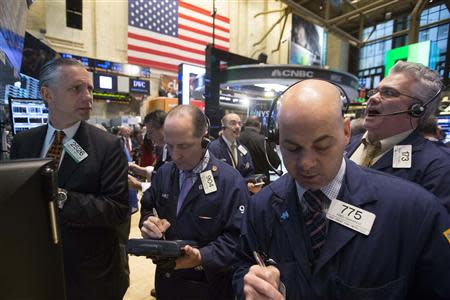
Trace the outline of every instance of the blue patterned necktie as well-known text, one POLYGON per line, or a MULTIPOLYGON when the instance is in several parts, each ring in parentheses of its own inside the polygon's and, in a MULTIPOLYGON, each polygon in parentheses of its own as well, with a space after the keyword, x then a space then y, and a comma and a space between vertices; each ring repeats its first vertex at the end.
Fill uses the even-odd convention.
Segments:
POLYGON ((317 259, 320 253, 321 248, 325 244, 327 231, 326 224, 326 217, 323 211, 324 208, 330 201, 326 195, 319 190, 313 191, 307 190, 304 194, 304 199, 306 203, 305 224, 310 236, 314 259, 317 259))
POLYGON ((194 173, 190 171, 183 171, 180 175, 180 180, 183 180, 178 198, 177 207, 177 216, 179 212, 186 197, 188 193, 192 187, 194 182, 193 179, 195 173, 194 173))

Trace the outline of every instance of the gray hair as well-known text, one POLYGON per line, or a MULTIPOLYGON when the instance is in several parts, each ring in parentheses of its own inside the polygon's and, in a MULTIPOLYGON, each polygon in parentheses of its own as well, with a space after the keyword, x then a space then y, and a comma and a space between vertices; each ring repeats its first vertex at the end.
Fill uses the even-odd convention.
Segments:
POLYGON ((57 72, 59 67, 64 66, 79 66, 83 68, 85 68, 83 64, 77 60, 76 60, 72 58, 57 58, 49 61, 43 65, 41 69, 39 74, 40 86, 49 86, 52 81, 57 77, 57 72))
MULTIPOLYGON (((412 78, 421 85, 420 94, 418 98, 422 99, 422 104, 426 103, 434 97, 438 98, 428 104, 424 114, 419 120, 419 125, 420 125, 436 113, 440 102, 440 92, 443 86, 443 85, 438 73, 423 65, 419 63, 399 61, 390 69, 390 74, 397 73, 402 73, 412 78)), ((415 94, 410 96, 416 96, 415 94)))
POLYGON ((203 137, 207 133, 208 127, 208 123, 206 115, 197 107, 192 105, 178 105, 170 110, 167 115, 166 119, 172 116, 183 116, 188 115, 192 117, 193 127, 194 127, 194 131, 193 135, 196 137, 203 137))

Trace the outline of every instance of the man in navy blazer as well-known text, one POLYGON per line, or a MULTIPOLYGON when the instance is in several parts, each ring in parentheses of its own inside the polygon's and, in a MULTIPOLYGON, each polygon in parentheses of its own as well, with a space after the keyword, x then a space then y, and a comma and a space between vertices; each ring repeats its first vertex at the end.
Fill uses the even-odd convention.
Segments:
POLYGON ((305 80, 294 85, 282 96, 278 120, 280 148, 288 173, 256 194, 249 204, 241 235, 237 267, 233 279, 233 286, 238 299, 370 299, 448 299, 448 283, 450 279, 450 220, 447 213, 435 196, 417 185, 393 176, 376 171, 359 167, 349 160, 342 157, 350 136, 350 124, 342 118, 340 94, 335 86, 323 80, 305 80))
POLYGON ((369 97, 364 124, 367 131, 364 135, 354 136, 347 148, 346 156, 358 164, 391 174, 416 183, 428 190, 437 196, 450 212, 450 156, 448 150, 435 143, 424 138, 417 129, 431 118, 439 104, 441 85, 441 81, 437 73, 420 64, 416 63, 399 61, 392 68, 389 75, 381 81, 375 92, 369 97), (370 159, 366 159, 369 147, 378 143, 381 147, 370 159))
POLYGON ((90 300, 94 299, 117 300, 122 299, 128 285, 127 279, 120 253, 117 230, 118 226, 126 221, 128 217, 127 163, 118 138, 85 122, 89 117, 93 99, 92 95, 93 87, 89 74, 80 62, 70 59, 57 59, 45 64, 40 74, 41 94, 49 107, 49 124, 17 134, 12 142, 11 159, 45 157, 55 138, 54 132, 63 131, 65 135, 63 143, 69 142, 77 147, 77 151, 63 150, 61 159, 55 162, 59 169, 58 173, 59 199, 59 217, 63 251, 67 300, 90 300))
POLYGON ((233 113, 229 113, 224 116, 221 121, 222 127, 222 132, 221 136, 210 143, 208 148, 216 158, 220 159, 239 171, 240 174, 245 178, 254 174, 254 168, 251 155, 247 148, 239 142, 238 138, 241 132, 241 128, 242 124, 239 115, 233 113))
POLYGON ((172 266, 158 262, 155 277, 156 298, 160 300, 169 299, 232 299, 231 277, 242 217, 246 208, 248 193, 243 179, 235 169, 211 155, 207 148, 204 137, 207 132, 207 124, 205 115, 195 106, 181 105, 170 111, 164 123, 164 138, 169 150, 172 160, 161 166, 154 177, 150 188, 145 192, 141 201, 141 213, 140 228, 144 238, 175 240, 179 239, 195 241, 199 247, 195 248, 189 246, 185 247, 185 255, 177 259, 172 266))

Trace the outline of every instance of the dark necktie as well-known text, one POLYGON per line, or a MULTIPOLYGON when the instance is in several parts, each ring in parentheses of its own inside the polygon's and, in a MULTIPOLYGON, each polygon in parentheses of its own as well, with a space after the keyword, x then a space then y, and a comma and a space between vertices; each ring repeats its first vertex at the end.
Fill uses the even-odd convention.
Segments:
POLYGON ((54 139, 53 142, 46 155, 47 158, 51 158, 54 160, 55 166, 57 166, 58 167, 62 152, 63 148, 63 146, 62 142, 66 134, 62 131, 55 131, 54 135, 54 139))
POLYGON ((177 216, 179 212, 186 197, 188 193, 192 187, 194 182, 193 181, 193 177, 195 173, 188 171, 183 171, 182 173, 184 177, 184 179, 180 189, 180 192, 178 197, 177 208, 177 216))
POLYGON ((304 194, 304 199, 306 204, 305 223, 311 239, 311 243, 314 257, 315 260, 319 256, 320 250, 325 243, 326 239, 326 217, 323 211, 324 208, 330 201, 326 195, 319 190, 313 191, 307 190, 304 194))

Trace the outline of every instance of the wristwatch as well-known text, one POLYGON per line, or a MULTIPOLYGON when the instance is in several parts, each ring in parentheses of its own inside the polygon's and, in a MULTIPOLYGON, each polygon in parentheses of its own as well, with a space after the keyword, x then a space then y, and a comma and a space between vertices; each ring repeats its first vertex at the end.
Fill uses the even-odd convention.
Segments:
POLYGON ((60 188, 58 188, 57 198, 58 206, 59 209, 63 209, 64 205, 67 200, 67 190, 60 188))

